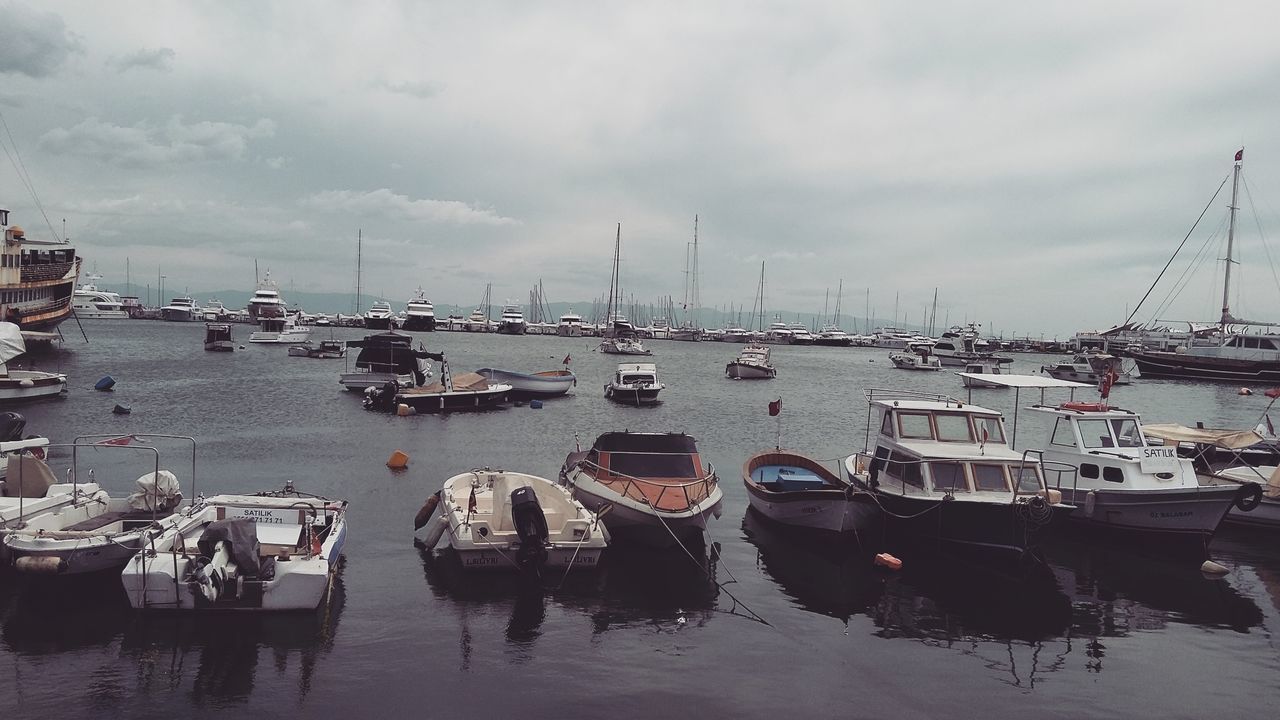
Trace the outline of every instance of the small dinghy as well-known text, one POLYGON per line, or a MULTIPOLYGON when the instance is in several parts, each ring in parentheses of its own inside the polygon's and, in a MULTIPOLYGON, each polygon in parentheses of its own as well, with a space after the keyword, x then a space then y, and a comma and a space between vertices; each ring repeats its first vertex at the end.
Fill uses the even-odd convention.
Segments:
POLYGON ((818 462, 800 454, 779 450, 755 454, 744 464, 742 474, 751 507, 764 516, 781 524, 839 533, 863 530, 878 518, 879 509, 872 494, 856 489, 818 462))
POLYGON ((289 484, 282 491, 252 495, 219 495, 200 500, 182 513, 181 519, 147 544, 147 551, 136 554, 124 567, 121 578, 132 607, 149 610, 194 610, 281 611, 314 610, 325 601, 346 540, 345 502, 299 492, 289 484))
POLYGON ((448 479, 440 492, 430 499, 414 524, 426 529, 425 544, 431 549, 444 534, 465 568, 536 571, 544 568, 565 570, 595 568, 610 538, 598 517, 573 498, 569 490, 543 478, 526 474, 485 468, 471 470, 448 479))
POLYGON ((530 374, 500 369, 484 368, 475 371, 491 382, 511 385, 513 396, 525 398, 547 398, 565 395, 576 383, 576 376, 568 369, 544 371, 530 374))

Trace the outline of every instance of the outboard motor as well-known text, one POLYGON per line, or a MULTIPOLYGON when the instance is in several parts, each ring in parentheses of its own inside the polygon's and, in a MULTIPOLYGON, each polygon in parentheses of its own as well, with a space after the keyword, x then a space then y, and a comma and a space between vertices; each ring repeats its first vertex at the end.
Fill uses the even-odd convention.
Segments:
POLYGON ((25 417, 19 413, 15 412, 5 412, 0 414, 0 442, 5 442, 14 441, 22 439, 22 434, 25 429, 26 421, 25 417))
POLYGON ((400 389, 397 381, 389 380, 380 388, 370 387, 366 389, 363 404, 366 409, 388 412, 394 410, 395 399, 400 389))
POLYGON ((195 571, 195 578, 201 592, 209 602, 216 602, 225 597, 234 597, 238 568, 232 560, 230 544, 226 541, 220 541, 215 544, 212 556, 195 571))
POLYGON ((549 532, 545 517, 533 487, 523 486, 511 492, 511 509, 514 526, 521 542, 516 557, 516 562, 522 569, 539 568, 546 561, 549 532))
POLYGON ((204 598, 211 603, 240 600, 240 578, 260 577, 260 547, 254 521, 243 518, 233 518, 212 522, 206 527, 197 543, 200 552, 192 577, 204 598))

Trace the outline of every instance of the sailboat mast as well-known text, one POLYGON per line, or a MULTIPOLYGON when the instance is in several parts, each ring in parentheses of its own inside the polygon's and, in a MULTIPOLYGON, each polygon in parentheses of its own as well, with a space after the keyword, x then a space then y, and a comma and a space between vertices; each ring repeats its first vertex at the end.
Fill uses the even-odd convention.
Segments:
POLYGON ((362 270, 361 266, 362 256, 362 229, 358 229, 357 266, 356 291, 356 298, 355 315, 359 315, 361 306, 361 278, 362 270))
POLYGON ((840 326, 841 304, 843 279, 839 279, 837 299, 835 307, 835 316, 832 323, 838 330, 840 326))
POLYGON ((1237 153, 1234 165, 1234 171, 1232 197, 1230 207, 1227 252, 1225 263, 1223 297, 1221 324, 1224 329, 1232 319, 1229 309, 1229 296, 1231 272, 1231 266, 1233 262, 1233 246, 1234 230, 1236 222, 1236 214, 1238 207, 1238 187, 1239 177, 1243 161, 1243 148, 1237 153))
POLYGON ((698 215, 695 213, 695 223, 693 243, 692 274, 690 299, 693 309, 693 321, 692 325, 694 329, 700 328, 698 308, 699 304, 698 289, 698 215))

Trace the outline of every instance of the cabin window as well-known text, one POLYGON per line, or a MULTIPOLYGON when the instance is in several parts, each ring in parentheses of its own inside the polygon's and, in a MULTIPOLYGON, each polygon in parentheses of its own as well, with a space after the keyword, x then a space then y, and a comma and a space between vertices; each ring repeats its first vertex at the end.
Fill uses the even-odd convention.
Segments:
POLYGON ((932 439, 933 435, 929 414, 909 413, 898 413, 899 421, 899 437, 905 439, 932 439))
POLYGON ((965 475, 963 465, 958 462, 931 462, 929 466, 935 492, 969 492, 968 480, 965 475))
POLYGON ((1000 465, 980 464, 972 465, 975 489, 979 491, 994 492, 1007 492, 1009 488, 1008 480, 1005 474, 1004 467, 1000 465))
POLYGON ((880 433, 885 436, 889 437, 893 436, 891 413, 885 412, 882 419, 882 423, 880 433))
POLYGON ((906 484, 924 490, 924 485, 920 463, 913 458, 898 452, 892 452, 886 468, 886 474, 906 484))
POLYGON ((1036 466, 1030 465, 1025 465, 1021 466, 1010 466, 1010 472, 1016 483, 1019 492, 1024 493, 1035 493, 1042 490, 1042 483, 1038 472, 1036 466))
POLYGON ((1099 466, 1091 463, 1082 463, 1080 467, 1080 476, 1087 479, 1097 479, 1099 476, 1099 466))
POLYGON ((1144 447, 1144 441, 1138 429, 1137 421, 1130 419, 1123 419, 1117 418, 1110 421, 1112 426, 1113 434, 1116 439, 1118 448, 1144 447))
POLYGON ((1124 474, 1121 468, 1113 466, 1103 466, 1102 470, 1103 480, 1108 482, 1121 483, 1124 481, 1124 474))
POLYGON ((1077 420, 1081 437, 1085 448, 1113 448, 1114 444, 1107 421, 1103 420, 1077 420))
POLYGON ((982 441, 1003 444, 1005 440, 1002 423, 1000 421, 999 417, 991 416, 975 416, 974 421, 976 425, 977 439, 982 441))
POLYGON ((937 425, 938 440, 949 442, 973 442, 972 429, 968 416, 959 414, 940 414, 935 415, 935 421, 937 425))
POLYGON ((1049 442, 1053 445, 1075 448, 1075 439, 1071 429, 1071 423, 1069 419, 1060 417, 1057 420, 1049 442))
POLYGON ((1260 349, 1271 350, 1275 350, 1276 346, 1273 340, 1268 338, 1259 338, 1259 345, 1260 349))

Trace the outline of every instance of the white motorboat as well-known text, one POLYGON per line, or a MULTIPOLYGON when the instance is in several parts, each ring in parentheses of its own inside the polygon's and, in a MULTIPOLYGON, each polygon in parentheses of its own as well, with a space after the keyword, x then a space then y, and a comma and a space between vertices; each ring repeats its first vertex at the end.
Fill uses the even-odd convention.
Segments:
POLYGON ((569 454, 560 473, 560 482, 571 489, 574 497, 590 510, 603 515, 603 520, 615 542, 629 540, 655 547, 687 546, 702 542, 709 517, 720 517, 723 496, 714 468, 708 463, 704 468, 693 437, 680 433, 607 432, 599 436, 590 449, 569 454))
POLYGON ((725 373, 728 378, 737 379, 771 379, 776 377, 776 368, 770 363, 770 349, 767 345, 757 344, 750 344, 744 347, 737 358, 726 365, 725 373))
POLYGON ((359 349, 354 365, 354 371, 343 372, 339 382, 348 390, 364 391, 369 388, 381 388, 393 382, 397 387, 406 388, 424 384, 432 372, 428 354, 421 345, 416 350, 412 345, 413 338, 406 334, 390 331, 366 336, 360 340, 346 341, 346 347, 359 349))
POLYGON ((177 610, 295 611, 315 609, 324 603, 340 561, 347 534, 346 511, 348 502, 300 493, 288 484, 282 491, 247 495, 218 495, 197 501, 182 511, 177 521, 147 543, 147 551, 136 554, 125 564, 121 577, 128 600, 135 609, 172 611, 177 610))
POLYGON ((657 403, 659 392, 666 387, 658 378, 655 363, 623 363, 618 365, 614 378, 604 386, 604 397, 623 403, 639 405, 657 403))
POLYGON ((818 462, 800 454, 781 450, 772 450, 753 455, 743 466, 742 476, 751 507, 766 517, 781 524, 836 533, 855 532, 866 529, 879 519, 879 507, 869 492, 855 490, 848 482, 818 462))
POLYGON ((475 372, 491 382, 507 384, 512 387, 512 395, 517 397, 538 398, 547 398, 563 396, 576 384, 576 377, 573 372, 567 368, 530 373, 490 368, 481 368, 475 372))
POLYGON ((507 402, 513 390, 512 385, 501 382, 492 382, 484 376, 477 373, 464 373, 454 376, 443 353, 428 353, 423 351, 423 357, 441 362, 440 382, 404 389, 395 387, 389 383, 383 388, 370 388, 365 391, 364 406, 368 409, 399 412, 398 405, 404 405, 418 412, 448 412, 493 409, 507 402))
POLYGON ((92 274, 85 277, 88 282, 79 286, 74 292, 72 298, 72 309, 78 318, 85 319, 127 319, 129 316, 123 305, 123 301, 119 294, 100 289, 93 283, 101 279, 100 275, 92 274))
POLYGON ((434 331, 436 322, 433 304, 425 296, 423 289, 419 286, 415 292, 414 297, 407 302, 402 329, 409 331, 434 331))
POLYGON ((297 324, 295 315, 287 315, 283 317, 272 317, 260 319, 259 324, 260 329, 250 334, 248 341, 252 343, 277 344, 292 344, 301 343, 309 340, 312 331, 310 327, 297 324))
POLYGON ((89 501, 99 490, 95 483, 59 482, 41 458, 49 442, 45 437, 0 442, 0 454, 4 459, 5 477, 0 482, 0 528, 21 527, 31 517, 58 508, 89 501))
POLYGON ((816 339, 807 327, 803 323, 795 322, 787 326, 790 332, 790 336, 789 343, 795 345, 813 345, 816 339))
POLYGON ((840 328, 834 325, 824 326, 816 335, 813 344, 816 345, 838 347, 849 347, 853 345, 853 338, 840 328))
POLYGON ((1046 532, 1075 509, 1062 503, 1062 495, 1045 484, 1040 462, 1008 446, 1001 412, 944 396, 915 391, 866 390, 870 413, 869 434, 878 428, 874 443, 844 461, 849 478, 858 489, 874 492, 890 523, 919 539, 940 543, 1002 563, 1012 561, 1019 570, 1029 561, 1042 567, 1039 545, 1046 532))
POLYGON ((471 312, 468 318, 462 325, 463 330, 467 332, 495 332, 496 326, 488 317, 487 313, 481 308, 477 308, 471 312))
POLYGON ((203 319, 203 314, 192 297, 174 297, 169 304, 160 308, 161 319, 168 321, 187 322, 203 319))
POLYGON ((9 362, 26 352, 26 348, 21 329, 17 325, 7 322, 0 322, 0 401, 17 401, 62 394, 67 391, 67 377, 63 374, 33 370, 11 369, 6 366, 9 362))
POLYGON ((1123 385, 1132 383, 1132 369, 1124 370, 1120 365, 1119 359, 1111 355, 1098 353, 1075 354, 1072 358, 1050 365, 1041 366, 1041 372, 1057 379, 1068 380, 1096 385, 1106 376, 1110 368, 1115 368, 1116 372, 1111 382, 1112 385, 1123 385))
POLYGON ((965 365, 963 371, 955 374, 962 376, 963 386, 967 388, 1007 388, 1008 386, 979 376, 986 375, 1000 375, 1004 374, 999 363, 995 361, 983 361, 979 362, 971 362, 965 365))
POLYGON ((385 330, 390 329, 394 313, 389 302, 381 301, 374 301, 369 309, 364 315, 364 326, 370 329, 385 330))
POLYGON ((652 355, 651 351, 645 347, 639 338, 634 336, 605 337, 598 347, 599 351, 608 354, 631 355, 640 355, 645 356, 652 355))
POLYGON ((1136 412, 1108 406, 1105 402, 1066 402, 1057 406, 1033 405, 1031 409, 1048 415, 1054 422, 1042 454, 1050 486, 1061 491, 1066 502, 1079 506, 1072 519, 1097 527, 1167 536, 1186 536, 1207 543, 1242 492, 1248 489, 1241 486, 1202 486, 1190 459, 1177 457, 1177 447, 1148 445, 1140 418, 1136 412))
POLYGON ((540 477, 522 473, 482 468, 459 474, 446 480, 441 491, 429 499, 415 525, 426 530, 425 544, 432 549, 444 535, 464 568, 535 571, 550 569, 565 571, 596 568, 610 537, 596 514, 586 509, 567 488, 540 477))
POLYGON ((571 309, 568 313, 561 315, 556 330, 556 334, 566 337, 581 337, 583 334, 583 318, 571 309))
POLYGON ((286 314, 286 306, 280 293, 278 285, 272 280, 269 269, 262 280, 257 283, 254 294, 248 302, 247 306, 250 322, 256 323, 265 318, 283 318, 286 314))
MULTIPOLYGON (((169 438, 192 443, 192 476, 194 484, 195 443, 191 438, 149 434, 145 437, 79 438, 70 446, 74 462, 68 474, 73 478, 80 476, 80 459, 102 451, 143 453, 154 458, 154 470, 136 479, 134 493, 127 495, 111 495, 95 482, 93 469, 88 472, 89 481, 79 488, 95 487, 75 502, 28 515, 22 526, 5 529, 0 537, 4 555, 17 572, 45 575, 75 575, 120 570, 134 553, 176 523, 179 517, 175 512, 182 499, 177 478, 171 471, 160 469, 160 454, 154 447, 156 439, 169 438)), ((46 464, 34 458, 26 458, 16 471, 39 475, 50 472, 46 464)))
POLYGON ((913 352, 901 352, 899 353, 890 353, 889 358, 896 368, 908 370, 924 370, 935 371, 942 370, 943 366, 938 358, 926 352, 917 353, 913 352))
POLYGON ((526 333, 527 328, 527 324, 519 305, 509 303, 504 306, 497 328, 497 332, 501 334, 522 335, 526 333))
POLYGON ((232 311, 226 307, 221 301, 214 299, 207 301, 201 311, 201 315, 206 322, 225 322, 233 315, 232 311))
POLYGON ((1007 364, 1013 361, 1010 357, 995 355, 992 351, 991 343, 981 337, 977 324, 970 323, 965 326, 952 326, 937 340, 931 342, 931 353, 937 356, 944 366, 960 367, 976 362, 1007 364))

